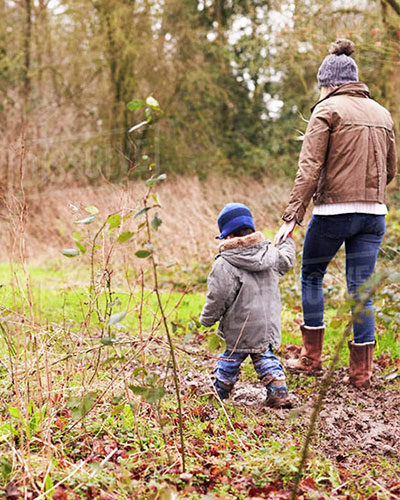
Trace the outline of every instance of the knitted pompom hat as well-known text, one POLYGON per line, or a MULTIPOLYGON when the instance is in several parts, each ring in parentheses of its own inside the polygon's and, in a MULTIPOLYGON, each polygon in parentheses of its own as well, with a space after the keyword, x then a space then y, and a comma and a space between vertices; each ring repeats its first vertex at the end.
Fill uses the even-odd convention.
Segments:
POLYGON ((337 41, 331 44, 330 55, 325 58, 318 71, 318 83, 319 87, 335 87, 346 83, 358 81, 358 68, 356 63, 350 55, 354 52, 354 44, 352 41, 344 39, 338 39, 337 41))
POLYGON ((255 227, 252 215, 250 209, 246 205, 239 203, 227 203, 218 216, 218 224, 221 235, 216 238, 223 239, 242 228, 250 228, 255 232, 255 227))

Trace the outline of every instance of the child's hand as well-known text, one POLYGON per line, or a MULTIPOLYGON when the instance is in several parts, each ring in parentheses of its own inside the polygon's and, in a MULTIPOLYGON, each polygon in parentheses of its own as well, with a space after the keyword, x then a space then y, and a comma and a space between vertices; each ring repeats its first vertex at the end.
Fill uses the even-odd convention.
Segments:
POLYGON ((296 225, 296 222, 294 218, 293 220, 292 220, 288 222, 285 221, 279 230, 275 237, 273 242, 274 246, 277 246, 282 243, 288 238, 286 237, 292 237, 293 232, 296 225))

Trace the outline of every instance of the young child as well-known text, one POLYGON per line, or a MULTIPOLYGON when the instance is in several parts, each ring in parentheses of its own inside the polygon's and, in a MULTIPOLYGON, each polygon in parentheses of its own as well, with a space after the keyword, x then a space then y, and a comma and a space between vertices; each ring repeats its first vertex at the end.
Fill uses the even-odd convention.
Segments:
POLYGON ((252 215, 248 207, 239 203, 228 203, 218 215, 219 239, 223 240, 219 246, 219 251, 208 279, 208 295, 199 320, 203 326, 209 327, 219 321, 219 334, 225 339, 227 350, 218 358, 214 386, 221 399, 227 399, 239 377, 241 363, 250 355, 259 379, 267 389, 266 405, 272 407, 290 407, 283 366, 273 352, 280 347, 281 341, 279 278, 295 265, 295 245, 291 236, 277 248, 264 238, 262 232, 256 232, 252 215))

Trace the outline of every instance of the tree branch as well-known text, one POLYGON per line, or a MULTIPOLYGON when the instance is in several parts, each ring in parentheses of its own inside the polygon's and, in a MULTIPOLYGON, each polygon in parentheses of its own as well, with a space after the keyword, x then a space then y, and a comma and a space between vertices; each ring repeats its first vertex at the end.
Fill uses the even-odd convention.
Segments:
POLYGON ((396 1, 398 0, 384 0, 387 4, 391 6, 392 8, 396 13, 396 14, 400 16, 400 4, 396 1))

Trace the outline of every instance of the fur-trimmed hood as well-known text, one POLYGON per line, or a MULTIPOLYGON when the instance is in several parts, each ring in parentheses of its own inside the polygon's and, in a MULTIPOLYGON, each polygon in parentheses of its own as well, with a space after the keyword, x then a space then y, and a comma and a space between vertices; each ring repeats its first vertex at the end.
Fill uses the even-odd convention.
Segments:
POLYGON ((253 272, 257 272, 265 270, 271 267, 271 258, 275 258, 274 252, 271 252, 272 246, 270 241, 265 240, 264 235, 258 231, 242 237, 237 237, 224 240, 219 246, 219 255, 217 256, 222 258, 237 268, 253 272))
POLYGON ((236 237, 227 239, 221 242, 218 247, 219 252, 223 252, 223 251, 251 246, 261 242, 265 240, 263 233, 258 231, 249 234, 243 237, 236 237))

